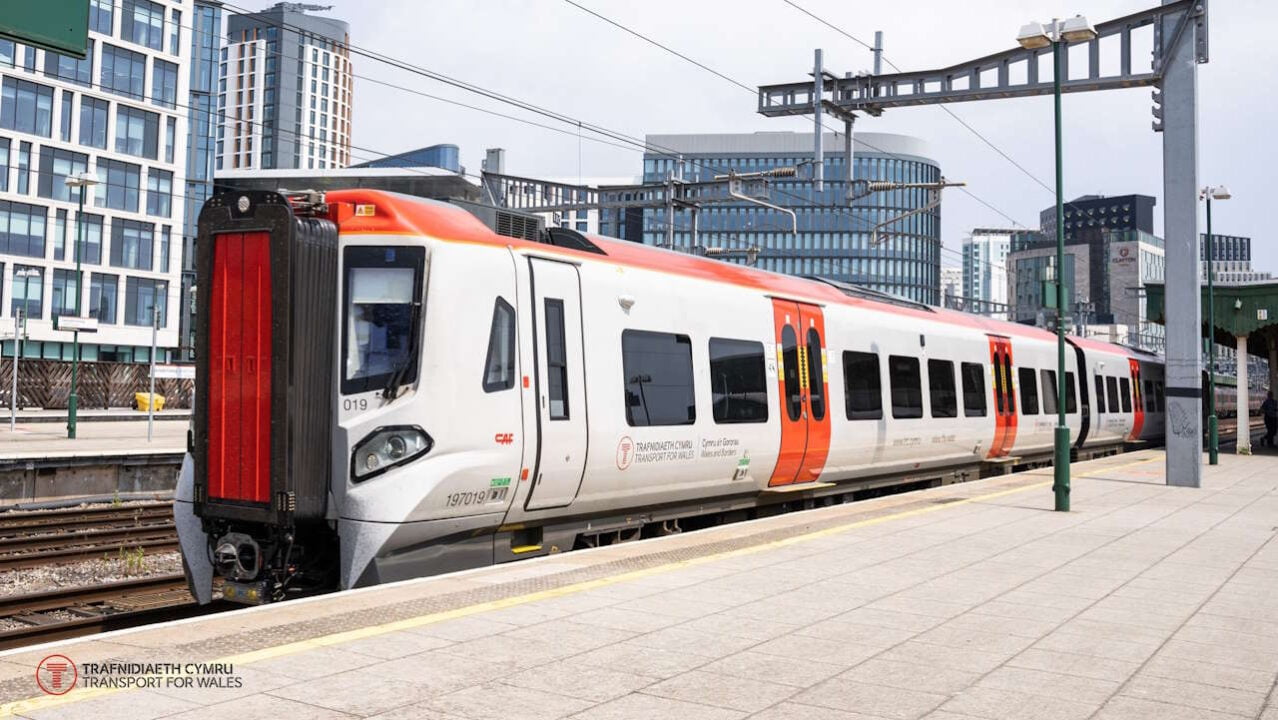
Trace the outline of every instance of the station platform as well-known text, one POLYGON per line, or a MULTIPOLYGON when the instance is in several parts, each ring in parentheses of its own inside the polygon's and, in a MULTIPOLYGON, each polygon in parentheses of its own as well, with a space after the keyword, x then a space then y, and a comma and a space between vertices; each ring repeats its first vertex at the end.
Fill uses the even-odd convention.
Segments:
POLYGON ((0 418, 0 461, 13 460, 67 458, 185 452, 186 432, 189 426, 189 413, 179 411, 171 415, 156 414, 152 442, 147 443, 147 420, 145 415, 109 422, 87 422, 77 424, 77 439, 68 439, 65 420, 61 423, 30 421, 19 416, 15 430, 10 430, 7 417, 0 418))
POLYGON ((1165 486, 1161 451, 1147 450, 1074 465, 1072 513, 1053 513, 1050 468, 659 538, 127 631, 0 654, 0 714, 28 718, 414 718, 445 720, 529 718, 883 719, 1046 718, 1278 718, 1278 540, 1278 455, 1222 456, 1198 490, 1165 486), (38 667, 53 653, 76 665, 80 685, 60 696, 40 691, 38 667), (144 689, 88 688, 89 679, 156 683, 144 689), (94 668, 108 661, 139 667, 94 668))

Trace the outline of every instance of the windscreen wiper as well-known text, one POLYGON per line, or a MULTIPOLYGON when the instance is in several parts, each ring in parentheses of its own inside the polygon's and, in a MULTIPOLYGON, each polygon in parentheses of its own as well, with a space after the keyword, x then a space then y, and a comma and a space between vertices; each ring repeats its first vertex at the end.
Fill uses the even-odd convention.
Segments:
POLYGON ((408 354, 389 376, 387 381, 382 391, 382 397, 388 401, 396 399, 399 395, 399 391, 403 378, 416 363, 418 348, 418 327, 420 320, 421 302, 413 302, 411 311, 408 354))

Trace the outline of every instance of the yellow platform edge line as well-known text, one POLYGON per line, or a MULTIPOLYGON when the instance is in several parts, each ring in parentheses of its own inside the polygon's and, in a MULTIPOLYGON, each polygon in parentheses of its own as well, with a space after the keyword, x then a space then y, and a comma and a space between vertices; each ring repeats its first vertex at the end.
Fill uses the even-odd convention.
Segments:
MULTIPOLYGON (((337 633, 220 658, 214 662, 238 664, 250 664, 320 648, 354 641, 544 600, 551 599, 717 561, 789 546, 887 522, 938 512, 951 508, 995 499, 1051 485, 1051 481, 1043 481, 938 505, 927 506, 852 522, 743 548, 703 556, 526 594, 337 633)), ((0 705, 0 718, 16 715, 132 690, 92 688, 72 691, 62 696, 39 696, 0 705)), ((1110 472, 1162 459, 1155 457, 1097 469, 1074 477, 1081 478, 1100 473, 1110 472)))

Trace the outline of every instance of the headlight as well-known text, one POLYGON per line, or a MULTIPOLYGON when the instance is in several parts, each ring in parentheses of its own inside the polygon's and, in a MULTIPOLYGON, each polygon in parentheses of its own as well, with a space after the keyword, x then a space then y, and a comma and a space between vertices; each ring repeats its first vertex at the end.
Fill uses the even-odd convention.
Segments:
POLYGON ((420 428, 413 426, 398 426, 378 429, 357 444, 352 457, 352 479, 357 482, 367 479, 390 468, 410 461, 428 452, 433 445, 432 439, 420 428))

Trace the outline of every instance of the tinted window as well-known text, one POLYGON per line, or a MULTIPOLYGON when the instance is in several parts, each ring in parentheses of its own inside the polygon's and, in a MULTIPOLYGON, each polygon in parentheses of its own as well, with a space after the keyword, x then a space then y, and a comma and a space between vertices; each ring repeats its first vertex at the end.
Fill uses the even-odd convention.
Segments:
POLYGON ((920 366, 918 358, 899 356, 889 356, 889 372, 893 414, 893 418, 922 418, 922 408, 920 366))
MULTIPOLYGON (((53 88, 6 76, 3 80, 0 101, 0 128, 50 137, 52 126, 53 88)), ((34 48, 29 48, 29 53, 34 53, 34 48)))
POLYGON ((691 344, 688 336, 644 331, 626 330, 622 335, 626 414, 628 425, 635 426, 678 425, 694 423, 695 419, 691 344))
POLYGON ((846 351, 843 355, 843 363, 845 386, 845 405, 847 420, 882 419, 882 400, 879 361, 877 354, 860 352, 846 351))
POLYGON ((809 400, 813 415, 813 419, 819 421, 825 417, 824 376, 820 336, 815 328, 809 328, 807 335, 807 369, 809 381, 809 400))
POLYGON ((1106 412, 1106 402, 1104 382, 1102 376, 1096 374, 1095 378, 1096 394, 1095 392, 1096 401, 1096 413, 1102 413, 1106 412))
POLYGON ((957 398, 953 363, 949 361, 929 359, 928 368, 931 414, 936 418, 946 418, 957 417, 957 398))
POLYGON ((962 385, 964 401, 964 415, 970 417, 985 416, 987 405, 984 380, 984 367, 978 363, 962 363, 960 371, 962 379, 962 385))
POLYGON ((783 374, 785 396, 783 400, 790 421, 796 421, 800 419, 802 407, 801 387, 799 377, 800 370, 797 343, 797 337, 793 328, 789 325, 785 325, 782 330, 782 352, 783 374))
POLYGON ((1157 412, 1165 412, 1165 396, 1164 383, 1161 381, 1156 381, 1155 385, 1157 405, 1157 412))
POLYGON ((1041 370, 1042 401, 1043 411, 1047 414, 1056 414, 1058 411, 1058 400, 1056 379, 1056 375, 1055 371, 1049 370, 1041 370))
POLYGON ((1004 406, 1005 388, 1005 377, 1001 370, 1002 366, 1001 361, 1001 355, 995 354, 993 360, 993 367, 992 371, 993 377, 994 391, 996 402, 996 410, 999 415, 1005 412, 1004 406))
POLYGON ((149 327, 155 322, 153 312, 159 311, 159 323, 162 328, 166 323, 167 285, 166 281, 143 278, 126 277, 126 294, 124 324, 138 326, 149 327))
POLYGON ((545 330, 549 404, 548 411, 550 420, 560 420, 569 419, 569 408, 567 392, 568 372, 566 361, 566 346, 564 309, 563 300, 546 298, 545 303, 545 330))
POLYGON ((1153 388, 1153 382, 1149 380, 1143 380, 1144 398, 1144 409, 1148 412, 1156 412, 1156 405, 1155 394, 1153 388))
POLYGON ((342 394, 350 394, 383 388, 403 366, 399 382, 410 385, 417 380, 417 362, 410 362, 420 329, 419 303, 424 255, 424 248, 352 246, 344 249, 344 288, 342 394))
POLYGON ((1018 379, 1020 387, 1021 401, 1021 415, 1034 415, 1039 413, 1037 393, 1038 385, 1035 371, 1030 368, 1018 368, 1018 379))
POLYGON ((1132 411, 1132 389, 1131 384, 1128 378, 1120 378, 1121 391, 1120 394, 1123 412, 1127 413, 1132 411))
POLYGON ((1012 368, 1009 353, 1002 354, 1003 380, 1008 414, 1016 414, 1016 405, 1014 388, 1011 385, 1011 381, 1014 376, 1012 372, 1012 368))
POLYGON ((1111 413, 1115 413, 1119 412, 1120 404, 1117 379, 1113 377, 1107 377, 1106 382, 1108 398, 1108 405, 1111 413))
POLYGON ((760 342, 713 338, 709 340, 710 377, 713 402, 713 415, 715 423, 757 423, 766 422, 768 415, 768 401, 766 385, 764 347, 760 342))
POLYGON ((1066 371, 1066 413, 1076 413, 1078 409, 1077 400, 1077 391, 1075 377, 1074 373, 1066 371))
POLYGON ((513 388, 515 384, 515 314, 513 308, 499 296, 495 303, 485 364, 483 387, 485 393, 513 388))

